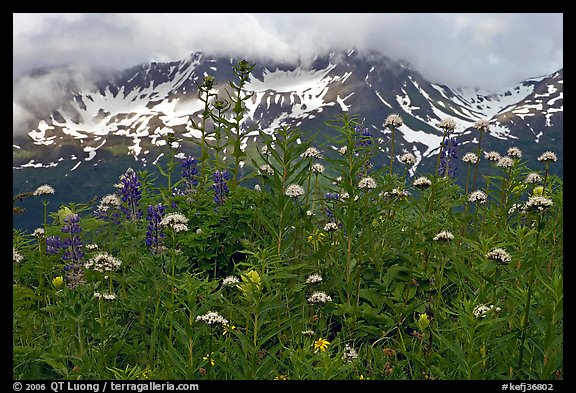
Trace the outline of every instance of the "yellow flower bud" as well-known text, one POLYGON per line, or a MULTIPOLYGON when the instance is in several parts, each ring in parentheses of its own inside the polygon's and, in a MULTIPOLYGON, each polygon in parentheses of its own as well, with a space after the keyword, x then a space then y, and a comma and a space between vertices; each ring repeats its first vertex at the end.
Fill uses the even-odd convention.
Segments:
POLYGON ((543 186, 537 186, 539 187, 535 187, 533 191, 533 196, 542 196, 544 191, 543 186))
POLYGON ((421 313, 423 314, 420 314, 418 319, 416 323, 420 331, 423 331, 429 326, 430 322, 430 321, 427 314, 425 313, 421 313))
POLYGON ((52 282, 55 288, 59 288, 63 285, 64 281, 63 277, 62 276, 58 276, 54 278, 52 282))

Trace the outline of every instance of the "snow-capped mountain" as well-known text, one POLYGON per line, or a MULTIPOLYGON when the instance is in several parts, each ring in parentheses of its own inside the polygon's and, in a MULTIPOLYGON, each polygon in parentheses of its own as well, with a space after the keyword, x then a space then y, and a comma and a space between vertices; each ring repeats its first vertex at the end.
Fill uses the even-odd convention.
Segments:
MULTIPOLYGON (((245 90, 255 93, 248 102, 244 125, 272 133, 279 127, 289 125, 311 133, 318 133, 319 143, 329 140, 331 131, 324 123, 345 112, 361 116, 366 127, 383 140, 382 150, 388 152, 390 131, 383 127, 384 119, 391 113, 398 113, 405 121, 397 133, 395 153, 412 152, 417 158, 416 168, 438 153, 442 135, 436 123, 449 116, 457 122, 456 135, 466 151, 473 149, 465 144, 477 142, 477 131, 471 127, 478 119, 488 119, 491 124, 489 135, 483 145, 501 151, 510 146, 516 146, 535 155, 551 149, 561 156, 563 124, 563 69, 553 74, 525 80, 501 92, 493 93, 470 88, 456 88, 429 82, 407 64, 395 61, 377 53, 360 53, 351 49, 348 53, 334 53, 316 59, 309 67, 277 64, 256 64, 245 90)), ((13 154, 14 169, 53 167, 72 161, 71 172, 81 166, 96 165, 112 148, 115 155, 127 155, 144 165, 157 159, 160 153, 156 147, 165 143, 162 136, 171 131, 175 132, 182 147, 200 134, 193 124, 200 122, 203 105, 198 96, 198 86, 207 75, 215 77, 214 92, 225 99, 229 81, 235 78, 232 67, 238 59, 213 58, 201 53, 194 53, 178 62, 142 64, 94 81, 91 88, 68 82, 66 91, 46 114, 37 112, 26 128, 14 131, 13 154)), ((244 142, 256 142, 256 133, 244 142)), ((34 81, 34 75, 27 75, 26 82, 34 81)), ((14 81, 15 90, 24 78, 14 81)))

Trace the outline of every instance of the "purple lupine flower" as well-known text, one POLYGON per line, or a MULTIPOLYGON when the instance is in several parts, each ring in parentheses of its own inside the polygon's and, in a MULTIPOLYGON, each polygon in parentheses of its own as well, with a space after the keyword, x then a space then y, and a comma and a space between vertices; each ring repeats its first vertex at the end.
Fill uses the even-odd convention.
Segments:
POLYGON ((456 162, 458 158, 458 155, 455 148, 458 144, 457 138, 453 137, 451 138, 447 138, 444 142, 444 146, 441 154, 441 158, 440 165, 438 169, 439 175, 443 176, 447 174, 448 176, 453 178, 455 174, 456 168, 456 162))
POLYGON ((48 236, 46 239, 46 252, 49 254, 57 254, 59 251, 61 247, 61 240, 59 236, 48 236))
POLYGON ((148 207, 147 211, 148 213, 146 219, 149 223, 145 241, 147 246, 151 248, 154 252, 158 252, 163 238, 166 236, 161 230, 160 222, 162 221, 163 215, 165 208, 161 203, 154 206, 152 205, 148 207))
POLYGON ((71 236, 65 239, 61 242, 61 247, 64 251, 62 258, 65 261, 71 261, 75 263, 80 261, 84 255, 82 251, 82 247, 83 243, 78 235, 82 230, 80 226, 80 218, 78 214, 68 214, 64 219, 64 225, 61 229, 63 233, 69 233, 71 236))
POLYGON ((122 205, 120 208, 124 213, 128 219, 138 219, 143 215, 138 209, 138 204, 141 197, 140 181, 139 181, 135 172, 131 167, 120 178, 120 189, 122 205))
POLYGON ((198 170, 196 166, 197 160, 190 156, 182 160, 181 165, 183 169, 182 173, 182 177, 186 186, 186 192, 190 192, 194 186, 198 185, 198 180, 196 177, 198 173, 198 170))
POLYGON ((355 129, 356 142, 355 143, 356 147, 366 147, 372 144, 372 134, 368 128, 363 128, 360 126, 356 126, 355 129))
POLYGON ((226 182, 230 178, 228 172, 225 170, 221 172, 217 169, 214 174, 214 183, 213 187, 215 194, 214 200, 218 205, 222 205, 225 199, 227 194, 229 193, 229 189, 226 182))

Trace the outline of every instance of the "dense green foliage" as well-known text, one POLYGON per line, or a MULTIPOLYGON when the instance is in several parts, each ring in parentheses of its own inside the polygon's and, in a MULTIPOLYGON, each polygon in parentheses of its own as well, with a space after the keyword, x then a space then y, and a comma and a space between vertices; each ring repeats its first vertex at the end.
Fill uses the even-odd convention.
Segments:
MULTIPOLYGON (((524 163, 519 156, 491 164, 490 173, 480 173, 473 188, 473 164, 469 165, 464 189, 448 173, 408 176, 409 164, 391 160, 389 165, 378 169, 369 163, 382 152, 356 116, 344 116, 329 124, 338 137, 319 147, 295 128, 280 128, 274 136, 260 134, 261 147, 251 155, 240 148, 248 133, 239 132, 247 93, 242 89, 251 66, 242 61, 233 67, 239 81, 231 81, 228 102, 212 95, 208 76, 198 90, 206 105, 202 125, 201 154, 194 177, 186 176, 172 135, 168 135, 165 159, 157 164, 162 183, 148 172, 124 173, 138 179, 138 200, 130 217, 118 206, 129 210, 128 200, 118 199, 121 206, 71 203, 54 211, 46 209, 42 232, 13 231, 13 376, 18 379, 563 379, 563 181, 548 171, 553 159, 524 163), (172 213, 183 215, 180 225, 160 220, 172 213), (83 250, 74 269, 65 253, 83 250), (106 269, 94 269, 102 258, 118 263, 106 269), (51 236, 69 243, 50 251, 51 236), (469 201, 474 190, 483 190, 486 200, 469 201), (213 177, 214 171, 230 171, 230 180, 213 177), (156 224, 150 209, 160 205, 163 209, 156 224), (239 169, 243 164, 255 169, 242 178, 239 169), (232 151, 233 162, 223 160, 226 146, 232 151)), ((50 192, 30 197, 49 207, 50 192)))

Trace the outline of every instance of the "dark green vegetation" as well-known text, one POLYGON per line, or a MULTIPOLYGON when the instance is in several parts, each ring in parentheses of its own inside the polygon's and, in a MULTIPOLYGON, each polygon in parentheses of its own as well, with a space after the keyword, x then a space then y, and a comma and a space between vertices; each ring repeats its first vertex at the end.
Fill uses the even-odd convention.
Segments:
MULTIPOLYGON (((474 165, 458 160, 462 187, 449 174, 421 173, 412 180, 405 175, 410 165, 380 157, 381 166, 372 166, 382 154, 356 117, 344 116, 327 125, 338 135, 324 145, 314 144, 297 129, 280 128, 274 138, 261 134, 262 148, 247 153, 238 148, 244 137, 238 130, 243 111, 243 77, 249 73, 249 65, 241 62, 233 68, 239 80, 231 83, 228 103, 209 96, 210 78, 205 78, 199 94, 206 101, 205 122, 196 126, 214 140, 201 139, 196 162, 179 160, 170 148, 154 173, 126 170, 118 188, 110 185, 116 196, 86 204, 70 203, 47 211, 37 222, 44 234, 13 230, 13 374, 16 379, 563 379, 563 181, 548 170, 556 164, 554 153, 544 154, 539 162, 526 163, 512 150, 480 172, 473 187, 474 165), (232 149, 232 162, 222 160, 221 149, 232 149), (242 176, 241 161, 258 170, 242 176)), ((43 209, 53 196, 47 189, 27 199, 43 209)), ((450 155, 437 164, 449 169, 450 155)))

